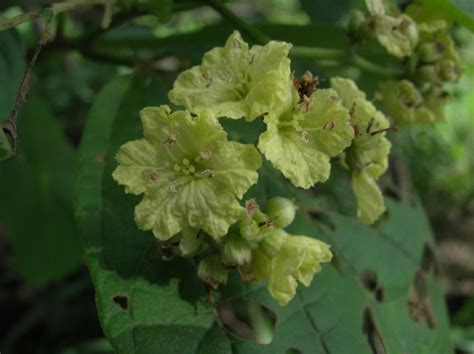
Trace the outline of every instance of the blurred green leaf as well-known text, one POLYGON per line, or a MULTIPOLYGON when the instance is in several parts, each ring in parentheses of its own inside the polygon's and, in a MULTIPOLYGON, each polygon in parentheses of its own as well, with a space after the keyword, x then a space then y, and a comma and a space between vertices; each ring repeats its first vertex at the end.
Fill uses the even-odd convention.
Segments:
POLYGON ((468 28, 472 31, 474 31, 474 3, 470 0, 419 0, 409 6, 407 13, 408 12, 417 22, 422 22, 441 19, 445 20, 449 23, 453 23, 456 22, 468 28))
POLYGON ((13 108, 25 67, 23 56, 23 51, 17 34, 13 29, 8 31, 0 32, 0 81, 1 85, 0 98, 0 122, 1 122, 7 119, 10 112, 13 108))
POLYGON ((76 270, 82 262, 82 250, 76 234, 71 201, 74 155, 73 149, 65 139, 46 102, 37 97, 32 97, 22 110, 18 119, 18 134, 19 144, 17 153, 14 157, 0 165, 0 222, 12 244, 14 253, 13 264, 31 285, 42 285, 54 280, 58 280, 76 270))
POLYGON ((306 11, 310 17, 313 22, 316 22, 329 24, 333 24, 339 21, 345 17, 354 7, 358 0, 342 0, 329 2, 325 0, 301 0, 302 9, 306 11))

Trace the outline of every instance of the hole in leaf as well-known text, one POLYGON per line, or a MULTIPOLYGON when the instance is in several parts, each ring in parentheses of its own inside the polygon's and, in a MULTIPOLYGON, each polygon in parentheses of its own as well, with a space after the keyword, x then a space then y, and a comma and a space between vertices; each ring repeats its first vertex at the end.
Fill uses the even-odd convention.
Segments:
POLYGON ((127 296, 123 295, 117 295, 113 297, 113 301, 123 309, 126 310, 128 310, 128 306, 129 306, 128 302, 129 298, 127 296))
POLYGON ((429 245, 425 245, 424 248, 422 257, 421 262, 421 269, 427 274, 431 273, 431 271, 433 271, 435 275, 439 275, 439 270, 435 255, 432 249, 429 245))
POLYGON ((372 350, 373 354, 386 354, 387 352, 385 348, 380 334, 375 325, 375 322, 371 313, 369 309, 365 308, 363 315, 363 319, 362 330, 365 335, 372 350))
POLYGON ((414 282, 411 287, 409 291, 408 299, 407 304, 407 308, 410 315, 415 322, 424 321, 426 322, 428 326, 432 329, 436 328, 436 324, 434 316, 432 309, 432 305, 431 300, 428 293, 426 283, 426 276, 421 270, 416 273, 414 282))
POLYGON ((287 354, 303 354, 301 350, 294 348, 290 348, 284 353, 287 354))
POLYGON ((363 284, 366 289, 373 293, 374 297, 378 302, 383 302, 384 290, 383 288, 378 282, 376 273, 372 270, 367 270, 360 275, 361 280, 363 284))
POLYGON ((229 333, 242 340, 252 340, 259 344, 270 344, 273 338, 276 321, 276 315, 273 311, 256 301, 239 297, 219 303, 216 307, 219 317, 224 327, 229 333))

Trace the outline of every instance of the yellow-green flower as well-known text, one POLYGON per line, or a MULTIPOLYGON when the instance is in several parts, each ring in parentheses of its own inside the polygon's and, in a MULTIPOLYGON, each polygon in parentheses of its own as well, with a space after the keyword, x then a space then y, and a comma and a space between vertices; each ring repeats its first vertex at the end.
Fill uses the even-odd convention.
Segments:
POLYGON ((220 237, 226 234, 230 225, 245 216, 245 210, 239 202, 243 195, 258 179, 257 169, 261 166, 261 158, 254 146, 228 141, 226 133, 213 116, 207 112, 195 115, 182 111, 171 112, 170 108, 166 105, 158 107, 147 107, 140 112, 144 131, 144 138, 126 143, 119 150, 116 157, 119 164, 113 174, 114 179, 120 184, 125 186, 126 192, 145 195, 135 209, 135 221, 141 230, 152 230, 157 239, 167 240, 187 226, 202 230, 214 237, 220 237))
POLYGON ((310 285, 316 272, 317 274, 321 269, 320 263, 328 262, 333 258, 328 245, 319 240, 304 236, 288 236, 285 240, 279 252, 274 259, 272 259, 268 289, 273 298, 277 300, 280 305, 285 305, 295 296, 298 283, 299 282, 306 286, 310 285))
POLYGON ((411 55, 413 47, 418 43, 418 33, 415 22, 408 16, 403 14, 402 15, 394 13, 392 14, 387 9, 383 0, 365 0, 368 11, 372 16, 370 25, 372 28, 379 43, 392 55, 401 58, 411 55))
POLYGON ((243 40, 238 32, 234 32, 228 39, 224 47, 217 47, 204 54, 202 64, 181 73, 176 80, 173 88, 169 93, 169 98, 174 104, 183 106, 191 112, 198 113, 204 110, 208 110, 216 117, 227 117, 236 119, 244 117, 248 122, 271 112, 278 112, 281 106, 291 98, 288 94, 288 84, 290 80, 290 61, 287 56, 291 45, 284 42, 271 41, 263 46, 256 45, 250 48, 243 40))
POLYGON ((358 217, 365 223, 370 224, 376 221, 385 210, 384 200, 376 181, 386 170, 388 166, 388 157, 391 145, 385 136, 385 130, 389 128, 389 123, 385 116, 379 111, 367 100, 364 92, 360 91, 352 80, 336 77, 331 79, 331 87, 337 91, 343 103, 351 112, 351 119, 355 132, 355 137, 351 145, 345 152, 345 161, 352 173, 352 186, 358 202, 358 217))
POLYGON ((267 125, 267 131, 260 135, 258 146, 275 168, 281 171, 295 186, 307 189, 311 187, 316 183, 326 181, 330 174, 330 159, 340 153, 351 144, 354 133, 349 121, 349 112, 342 105, 336 91, 332 89, 318 89, 309 98, 305 97, 300 103, 298 93, 293 89, 293 100, 282 115, 270 114, 263 119, 267 125))

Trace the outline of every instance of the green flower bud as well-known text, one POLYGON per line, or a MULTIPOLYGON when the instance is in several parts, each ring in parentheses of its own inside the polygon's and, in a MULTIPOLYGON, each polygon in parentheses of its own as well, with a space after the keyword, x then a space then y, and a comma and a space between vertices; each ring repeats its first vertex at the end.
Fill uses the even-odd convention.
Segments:
POLYGON ((296 211, 296 207, 292 201, 286 198, 280 197, 276 197, 269 200, 266 207, 266 212, 272 221, 274 226, 278 228, 284 228, 290 225, 294 221, 296 211))
POLYGON ((358 35, 364 30, 366 22, 366 18, 363 12, 359 10, 352 10, 350 14, 348 25, 348 29, 351 34, 358 35))
POLYGON ((226 265, 239 265, 239 266, 250 263, 252 256, 252 251, 251 247, 248 242, 238 235, 230 235, 226 241, 224 245, 223 254, 223 260, 226 265))
POLYGON ((402 106, 406 108, 417 107, 423 104, 423 99, 420 93, 412 83, 407 80, 403 80, 398 83, 398 89, 399 101, 402 106))
POLYGON ((417 81, 421 82, 423 84, 420 86, 426 86, 427 83, 429 85, 428 86, 439 81, 438 72, 435 65, 429 64, 427 65, 423 65, 418 68, 416 73, 417 81))
POLYGON ((418 54, 419 58, 422 62, 431 63, 435 62, 440 59, 444 50, 443 46, 439 43, 435 42, 428 42, 420 45, 418 49, 418 54))
POLYGON ((275 229, 266 237, 261 241, 259 245, 260 249, 264 254, 270 258, 272 258, 276 256, 280 250, 288 235, 284 230, 280 229, 275 229))
POLYGON ((203 243, 202 242, 202 238, 198 237, 199 233, 197 229, 191 228, 185 228, 181 233, 181 237, 179 245, 179 249, 182 256, 191 256, 195 254, 201 247, 203 243))
POLYGON ((250 280, 256 282, 262 281, 266 279, 269 275, 271 271, 271 260, 264 254, 260 251, 256 250, 253 254, 249 272, 247 274, 250 280))
POLYGON ((458 79, 459 75, 459 71, 458 67, 454 61, 452 60, 443 60, 439 65, 439 75, 443 81, 455 81, 458 79))
POLYGON ((217 288, 221 284, 226 284, 228 276, 228 269, 226 269, 222 263, 220 255, 213 255, 209 256, 201 261, 198 266, 198 277, 203 281, 207 283, 214 288, 217 288))
POLYGON ((399 26, 401 33, 410 41, 411 45, 412 48, 416 47, 419 41, 419 34, 415 23, 410 17, 406 16, 401 16, 402 20, 399 26))
POLYGON ((257 236, 259 232, 259 227, 257 222, 250 218, 246 218, 242 220, 241 220, 239 225, 240 231, 241 236, 245 239, 249 241, 258 241, 257 236))
POLYGON ((11 143, 7 136, 3 130, 0 125, 0 161, 5 160, 12 156, 14 154, 11 143))

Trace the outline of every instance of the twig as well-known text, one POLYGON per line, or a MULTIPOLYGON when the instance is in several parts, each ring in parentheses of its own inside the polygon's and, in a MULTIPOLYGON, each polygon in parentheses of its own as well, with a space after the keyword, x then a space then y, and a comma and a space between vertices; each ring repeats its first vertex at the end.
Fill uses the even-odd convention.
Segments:
POLYGON ((49 23, 44 30, 39 43, 35 50, 31 59, 25 71, 19 88, 13 110, 11 112, 7 120, 1 126, 3 130, 8 137, 12 145, 13 154, 16 152, 17 140, 17 118, 19 110, 27 102, 30 84, 31 73, 40 52, 50 36, 51 30, 51 23, 49 23))
POLYGON ((272 39, 264 33, 249 24, 231 11, 223 4, 218 0, 201 0, 205 3, 211 7, 223 17, 233 24, 236 28, 240 29, 243 33, 253 39, 256 43, 265 44, 272 39))
POLYGON ((71 0, 69 1, 54 3, 49 7, 46 8, 41 11, 36 11, 24 13, 14 17, 10 19, 0 19, 0 32, 16 26, 20 24, 34 20, 44 15, 49 11, 53 17, 61 13, 73 10, 80 7, 98 5, 108 5, 115 0, 71 0))

